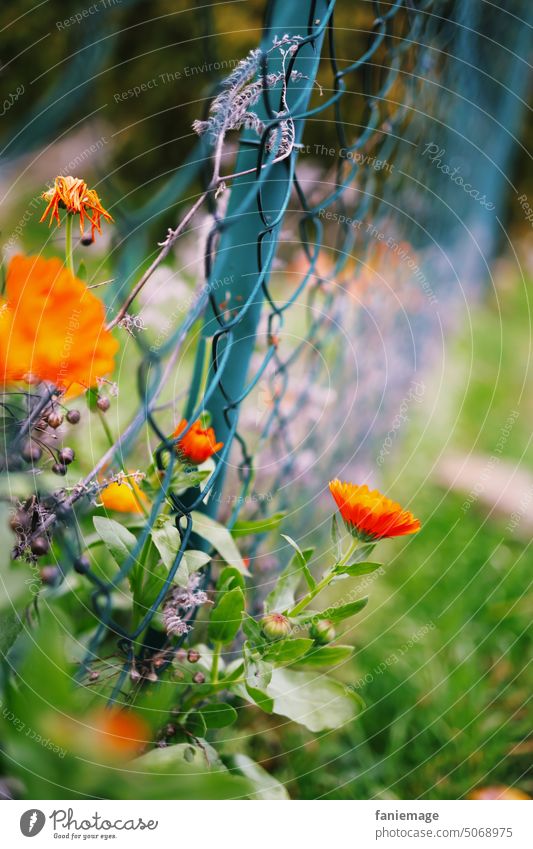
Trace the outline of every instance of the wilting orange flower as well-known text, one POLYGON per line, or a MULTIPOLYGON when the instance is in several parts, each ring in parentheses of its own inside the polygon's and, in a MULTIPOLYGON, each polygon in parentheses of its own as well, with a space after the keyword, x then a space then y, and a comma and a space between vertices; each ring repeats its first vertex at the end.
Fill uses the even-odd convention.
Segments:
MULTIPOLYGON (((182 458, 195 465, 201 464, 223 447, 223 442, 216 442, 216 437, 213 427, 203 428, 200 420, 196 420, 183 438, 178 441, 177 446, 177 451, 182 458)), ((182 419, 173 433, 173 437, 177 437, 184 431, 188 424, 187 420, 182 419)))
POLYGON ((80 214, 80 231, 83 235, 85 217, 91 222, 91 235, 94 240, 94 229, 101 233, 100 221, 102 217, 108 221, 113 221, 112 216, 103 207, 96 191, 88 188, 87 184, 79 178, 58 176, 55 179, 53 188, 42 194, 42 198, 47 201, 48 205, 40 220, 43 221, 50 215, 49 227, 56 219, 58 227, 60 223, 59 209, 64 208, 69 214, 80 214))
POLYGON ((101 301, 57 259, 16 256, 10 262, 7 273, 5 300, 0 302, 0 383, 8 383, 31 377, 49 382, 72 395, 79 393, 82 389, 96 385, 97 379, 112 371, 118 343, 105 328, 105 311, 101 301))
POLYGON ((101 491, 100 498, 103 505, 108 509, 126 513, 143 513, 141 504, 147 504, 147 498, 133 478, 129 478, 120 481, 116 481, 110 484, 101 491))
POLYGON ((350 533, 367 542, 373 540, 415 533, 420 529, 421 525, 411 512, 402 509, 399 504, 387 498, 376 490, 370 491, 366 485, 360 486, 336 480, 329 482, 329 487, 343 519, 350 533))

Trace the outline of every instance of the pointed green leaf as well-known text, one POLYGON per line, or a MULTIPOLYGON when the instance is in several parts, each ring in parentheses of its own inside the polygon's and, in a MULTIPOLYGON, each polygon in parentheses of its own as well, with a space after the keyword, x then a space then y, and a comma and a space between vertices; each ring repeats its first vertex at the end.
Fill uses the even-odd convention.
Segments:
POLYGON ((303 656, 313 646, 313 640, 308 638, 296 638, 294 639, 286 639, 267 645, 266 649, 263 653, 263 658, 265 661, 277 664, 288 664, 303 656))
POLYGON ((310 651, 296 662, 297 668, 302 667, 319 668, 326 667, 330 668, 346 661, 352 656, 355 650, 353 646, 345 645, 339 645, 335 646, 318 646, 310 651))
POLYGON ((210 544, 228 564, 235 567, 244 575, 249 574, 230 532, 224 526, 208 516, 193 510, 191 515, 193 522, 193 529, 196 534, 207 540, 210 544))
POLYGON ((304 552, 297 551, 285 569, 279 576, 275 587, 265 600, 264 605, 264 609, 266 613, 273 612, 283 612, 294 605, 296 592, 304 574, 304 569, 310 575, 307 564, 313 553, 314 549, 308 549, 304 552))
POLYGON ((314 552, 314 548, 310 548, 302 551, 294 539, 287 535, 281 533, 281 535, 295 551, 301 569, 304 577, 309 589, 314 589, 316 582, 310 572, 307 565, 311 557, 314 552))
POLYGON ((269 517, 265 517, 258 520, 249 521, 245 520, 238 520, 231 530, 231 535, 235 538, 252 534, 261 534, 269 532, 278 528, 286 514, 285 512, 279 512, 269 517))
POLYGON ((338 525, 337 515, 334 513, 332 517, 331 528, 331 538, 334 549, 336 561, 340 560, 342 556, 341 538, 338 525))
POLYGON ((255 789, 254 793, 250 794, 250 798, 257 800, 288 800, 289 796, 285 787, 276 779, 260 766, 247 756, 243 754, 236 754, 233 759, 235 765, 244 776, 251 782, 255 789))
POLYGON ((356 701, 342 684, 321 674, 300 671, 284 668, 273 669, 271 681, 267 691, 274 703, 274 712, 300 723, 313 732, 338 728, 353 720, 356 710, 356 701))
POLYGON ((336 567, 335 571, 339 574, 344 574, 352 577, 356 577, 370 574, 381 568, 383 564, 378 562, 371 562, 366 561, 362 562, 355 562, 348 566, 336 567))
POLYGON ((333 623, 337 623, 354 615, 361 611, 368 603, 368 597, 364 597, 356 601, 345 605, 337 606, 332 606, 321 613, 321 617, 331 620, 333 623))
POLYGON ((263 710, 268 713, 271 713, 273 709, 273 699, 267 694, 267 689, 272 677, 272 666, 265 662, 258 651, 253 650, 249 643, 245 642, 243 649, 245 666, 245 682, 246 690, 251 699, 263 710))
POLYGON ((240 588, 236 588, 224 594, 212 612, 209 623, 208 630, 209 639, 213 642, 225 644, 231 642, 235 637, 238 632, 241 625, 245 605, 244 594, 240 588))
POLYGON ((231 705, 224 703, 216 702, 204 706, 200 709, 200 713, 204 721, 207 728, 222 728, 230 725, 237 721, 238 715, 236 710, 231 705))
POLYGON ((119 566, 121 565, 135 547, 137 541, 135 536, 122 525, 110 518, 99 516, 93 516, 93 522, 96 532, 119 566))

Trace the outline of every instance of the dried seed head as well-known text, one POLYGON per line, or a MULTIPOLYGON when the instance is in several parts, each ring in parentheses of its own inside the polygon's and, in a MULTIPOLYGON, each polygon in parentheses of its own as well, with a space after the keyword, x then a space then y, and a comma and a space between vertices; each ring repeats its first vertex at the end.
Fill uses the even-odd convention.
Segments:
POLYGON ((77 424, 80 420, 81 416, 79 411, 75 409, 71 410, 69 410, 66 416, 67 421, 71 424, 77 424))
POLYGON ((21 510, 17 510, 10 516, 9 523, 10 528, 14 531, 19 533, 23 531, 27 528, 29 521, 29 516, 25 511, 21 510))
POLYGON ((190 649, 187 654, 187 660, 191 663, 197 663, 200 658, 200 654, 197 650, 193 649, 190 649))
POLYGON ((63 476, 67 474, 67 466, 62 463, 57 462, 52 465, 51 470, 53 473, 58 475, 63 476))
POLYGON ((58 456, 60 461, 65 465, 72 463, 75 457, 75 453, 71 447, 65 447, 59 451, 58 456))
POLYGON ((108 398, 104 396, 99 396, 96 403, 99 410, 103 412, 105 412, 109 409, 110 405, 110 402, 108 398))
POLYGON ((50 585, 54 585, 59 575, 59 568, 52 566, 46 566, 41 569, 40 574, 41 579, 44 584, 50 585))
POLYGON ((43 534, 34 538, 31 543, 30 546, 32 553, 37 556, 42 556, 48 552, 50 547, 48 539, 43 534))
POLYGON ((22 458, 28 463, 37 462, 41 458, 42 454, 42 450, 34 441, 28 440, 23 447, 21 453, 22 458))
POLYGON ((57 411, 53 411, 49 413, 46 419, 47 424, 54 429, 59 428, 63 421, 63 415, 57 411))
POLYGON ((193 682, 197 684, 203 684, 205 681, 205 675, 201 672, 197 672, 193 677, 193 682))

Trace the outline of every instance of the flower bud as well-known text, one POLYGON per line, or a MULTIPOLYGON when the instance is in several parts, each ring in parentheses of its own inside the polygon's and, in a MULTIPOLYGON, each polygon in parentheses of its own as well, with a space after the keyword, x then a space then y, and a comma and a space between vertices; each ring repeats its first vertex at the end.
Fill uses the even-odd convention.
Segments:
POLYGON ((336 636, 333 624, 329 619, 322 619, 312 624, 309 631, 310 635, 317 643, 326 644, 332 641, 336 636))
POLYGON ((193 649, 190 649, 187 654, 187 660, 191 663, 195 663, 200 659, 200 655, 198 651, 193 649))
POLYGON ((67 473, 67 466, 62 463, 54 463, 51 468, 51 471, 55 474, 62 476, 66 475, 67 473))
POLYGON ((193 682, 197 684, 202 684, 206 681, 205 676, 202 672, 197 672, 193 677, 193 682))
POLYGON ((69 410, 66 416, 67 421, 71 424, 75 424, 79 423, 81 416, 79 411, 75 409, 71 410, 69 410))
POLYGON ((104 396, 99 396, 96 403, 99 410, 103 412, 105 412, 109 409, 110 405, 110 402, 108 398, 104 396))
POLYGON ((281 614, 277 613, 273 613, 265 616, 260 622, 263 634, 270 640, 272 641, 285 638, 290 634, 291 628, 289 620, 281 614))

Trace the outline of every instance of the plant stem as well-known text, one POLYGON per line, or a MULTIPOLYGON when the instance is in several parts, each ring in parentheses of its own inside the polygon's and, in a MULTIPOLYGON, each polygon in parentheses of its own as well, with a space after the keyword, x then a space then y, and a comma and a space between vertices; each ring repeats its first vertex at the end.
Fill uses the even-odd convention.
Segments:
POLYGON ((74 274, 72 238, 73 214, 67 213, 66 219, 65 242, 65 249, 66 265, 69 270, 74 274))
POLYGON ((220 642, 216 642, 214 646, 214 650, 212 659, 211 678, 211 684, 217 684, 218 682, 219 662, 222 644, 220 642))
POLYGON ((338 569, 346 564, 354 552, 358 544, 358 540, 354 538, 350 544, 343 558, 328 571, 322 580, 297 603, 287 614, 289 617, 298 615, 322 590, 326 588, 336 574, 338 574, 338 569))
POLYGON ((319 583, 317 583, 313 590, 309 591, 287 614, 289 617, 298 615, 314 598, 317 595, 328 585, 333 575, 333 570, 329 570, 324 577, 319 583))
POLYGON ((104 431, 107 439, 111 448, 114 447, 115 442, 107 421, 104 414, 101 410, 97 410, 104 431))

